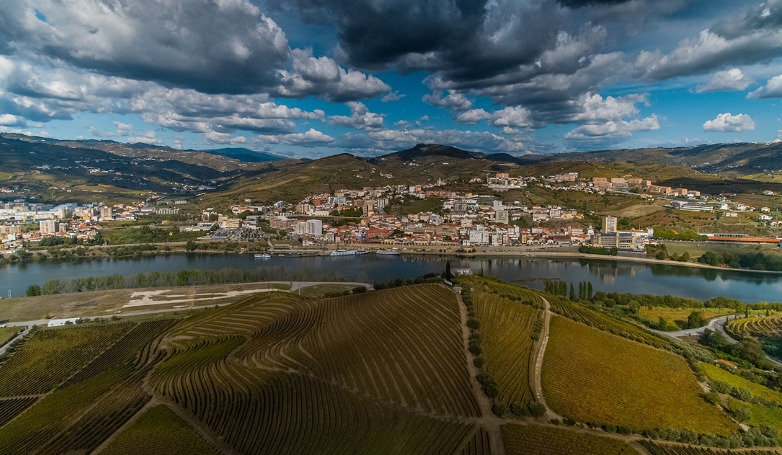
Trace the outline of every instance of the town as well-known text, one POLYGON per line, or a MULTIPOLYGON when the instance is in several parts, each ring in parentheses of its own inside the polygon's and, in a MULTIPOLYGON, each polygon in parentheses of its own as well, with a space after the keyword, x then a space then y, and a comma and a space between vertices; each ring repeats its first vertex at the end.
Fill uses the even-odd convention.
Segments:
MULTIPOLYGON (((228 212, 207 208, 193 215, 197 223, 180 227, 181 231, 199 233, 198 240, 272 238, 271 233, 282 233, 289 242, 269 241, 270 248, 289 248, 293 246, 320 249, 351 247, 439 247, 469 252, 476 247, 538 246, 551 247, 587 244, 602 248, 641 252, 653 238, 653 228, 619 229, 617 216, 605 215, 599 216, 600 224, 592 226, 576 208, 555 205, 531 206, 496 196, 507 190, 538 186, 548 189, 602 193, 617 193, 649 200, 664 198, 670 200, 669 207, 676 210, 720 212, 722 216, 735 217, 738 212, 755 211, 754 207, 731 203, 728 194, 707 196, 696 190, 655 185, 650 180, 620 177, 596 177, 581 180, 577 172, 537 177, 510 177, 506 171, 482 178, 474 178, 471 183, 480 183, 494 195, 459 193, 448 190, 444 181, 423 185, 397 185, 312 195, 295 204, 283 201, 268 205, 254 204, 250 198, 231 205, 228 212), (392 214, 386 209, 414 201, 432 201, 425 211, 392 214)), ((55 205, 20 200, 0 205, 0 234, 5 254, 17 252, 32 242, 45 246, 61 244, 48 238, 68 238, 71 243, 102 244, 100 232, 105 225, 118 221, 134 221, 150 215, 180 215, 179 207, 189 203, 185 200, 167 200, 159 195, 153 195, 143 202, 109 205, 99 202, 83 205, 70 203, 55 205)), ((768 207, 760 207, 758 220, 777 225, 768 207)), ((747 236, 712 234, 715 239, 730 240, 747 236)), ((777 239, 765 239, 763 243, 774 243, 777 239)))

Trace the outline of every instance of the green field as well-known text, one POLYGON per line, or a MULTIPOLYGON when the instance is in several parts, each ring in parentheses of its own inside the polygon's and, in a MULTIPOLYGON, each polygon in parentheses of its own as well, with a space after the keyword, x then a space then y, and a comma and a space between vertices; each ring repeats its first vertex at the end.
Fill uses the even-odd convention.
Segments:
POLYGON ((704 363, 701 363, 700 366, 709 379, 713 381, 718 381, 726 383, 734 387, 747 389, 751 391, 754 396, 760 397, 766 400, 782 404, 782 393, 776 391, 755 383, 723 369, 718 366, 704 363))
POLYGON ((543 364, 542 383, 547 403, 554 411, 580 422, 617 425, 636 430, 660 428, 689 428, 698 433, 709 433, 725 435, 735 432, 737 427, 714 406, 708 404, 699 396, 702 392, 692 372, 682 357, 620 338, 561 317, 552 317, 551 333, 543 364))
POLYGON ((0 329, 0 347, 4 344, 15 334, 21 331, 23 329, 20 327, 4 327, 0 329))

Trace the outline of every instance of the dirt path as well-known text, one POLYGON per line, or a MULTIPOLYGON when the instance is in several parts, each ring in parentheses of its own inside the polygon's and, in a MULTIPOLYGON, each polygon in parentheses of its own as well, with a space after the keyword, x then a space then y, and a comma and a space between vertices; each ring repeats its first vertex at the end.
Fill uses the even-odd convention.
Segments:
POLYGON ((489 434, 491 450, 492 455, 505 455, 505 448, 502 440, 501 425, 508 422, 496 416, 491 409, 492 403, 490 399, 486 396, 476 378, 478 371, 473 362, 473 354, 468 350, 470 330, 467 324, 467 310, 465 305, 460 296, 456 295, 459 305, 464 347, 473 394, 477 401, 481 412, 481 416, 478 420, 479 425, 489 434))
POLYGON ((534 362, 531 362, 531 367, 530 376, 532 385, 536 400, 547 408, 546 416, 546 420, 555 419, 562 419, 562 417, 555 413, 547 406, 542 388, 542 365, 545 352, 549 338, 550 321, 551 317, 550 304, 545 298, 542 298, 544 304, 543 315, 543 325, 537 347, 537 351, 534 355, 534 362))

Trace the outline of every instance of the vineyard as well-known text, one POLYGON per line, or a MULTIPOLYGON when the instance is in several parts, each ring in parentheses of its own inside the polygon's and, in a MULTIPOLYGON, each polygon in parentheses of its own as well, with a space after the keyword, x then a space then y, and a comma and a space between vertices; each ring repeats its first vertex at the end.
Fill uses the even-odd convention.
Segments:
POLYGON ((728 322, 725 327, 730 334, 741 338, 745 336, 756 336, 754 337, 771 336, 782 337, 782 315, 774 315, 766 317, 754 317, 735 319, 728 322))
POLYGON ((600 312, 566 300, 558 297, 553 296, 549 298, 552 311, 573 320, 604 331, 655 347, 665 349, 672 350, 673 346, 671 340, 662 336, 655 334, 635 325, 618 320, 610 316, 600 312))
POLYGON ((477 291, 472 295, 481 328, 481 338, 486 360, 486 368, 496 382, 499 389, 496 401, 507 404, 528 404, 533 401, 534 395, 530 385, 530 359, 533 343, 532 335, 535 324, 542 316, 540 311, 516 301, 512 301, 493 293, 477 291))
POLYGON ((695 447, 683 445, 678 445, 657 443, 647 440, 640 440, 641 445, 648 451, 650 455, 777 455, 780 453, 776 451, 758 449, 737 451, 708 448, 695 447))
MULTIPOLYGON (((190 412, 202 424, 236 450, 243 453, 346 453, 384 451, 455 451, 474 438, 475 426, 461 422, 464 417, 478 417, 479 411, 469 383, 457 301, 452 292, 438 285, 421 285, 315 301, 283 293, 250 298, 227 308, 212 310, 181 324, 162 341, 172 352, 148 378, 153 390, 190 412)), ((476 450, 482 446, 480 440, 475 445, 476 450)))
POLYGON ((131 324, 110 324, 98 327, 79 327, 67 329, 38 330, 24 343, 24 347, 8 359, 0 370, 0 397, 11 397, 21 395, 34 395, 47 393, 84 366, 115 342, 131 328, 131 324))
MULTIPOLYGON (((773 443, 768 428, 778 428, 782 419, 782 395, 708 364, 701 367, 711 380, 751 391, 754 401, 739 401, 731 391, 718 396, 729 414, 749 413, 746 422, 756 427, 741 433, 727 415, 707 402, 684 358, 660 348, 677 349, 668 340, 589 308, 553 296, 552 309, 564 316, 553 315, 543 360, 542 384, 547 404, 568 426, 556 426, 557 419, 542 418, 547 408, 534 399, 535 350, 544 326, 544 302, 538 292, 484 277, 464 277, 464 306, 450 289, 440 284, 421 284, 317 300, 281 291, 238 297, 231 305, 188 311, 186 317, 96 323, 33 330, 0 362, 0 455, 87 453, 163 453, 167 454, 438 453, 481 455, 501 452, 503 442, 506 454, 633 454, 641 436, 619 436, 610 433, 643 432, 644 436, 682 442, 709 435, 712 446, 733 447, 773 443), (605 428, 607 434, 589 430, 577 422, 605 428), (484 375, 491 379, 495 394, 488 394, 484 375), (469 358, 477 339, 479 355, 469 358)), ((700 448, 643 440, 649 454, 706 454, 700 448)))
POLYGON ((624 442, 620 440, 555 427, 538 425, 523 425, 507 424, 502 426, 502 433, 507 455, 557 455, 561 454, 584 455, 636 455, 638 452, 624 442))
POLYGON ((600 425, 607 424, 619 426, 632 430, 687 427, 698 433, 728 434, 736 431, 736 426, 714 406, 710 405, 699 396, 702 392, 691 370, 681 357, 622 339, 561 317, 553 317, 551 323, 551 334, 543 364, 542 383, 548 405, 557 412, 574 420, 600 425))
POLYGON ((218 451, 213 448, 191 427, 164 405, 159 405, 145 411, 139 418, 119 434, 102 453, 114 455, 133 455, 141 453, 175 455, 189 455, 193 454, 208 455, 219 455, 218 451))
POLYGON ((24 408, 13 418, 0 428, 0 454, 39 453, 43 454, 93 450, 132 417, 151 397, 142 387, 142 379, 159 358, 151 356, 154 341, 175 323, 172 319, 138 323, 127 323, 43 330, 36 331, 0 370, 0 377, 7 381, 27 376, 36 379, 24 387, 15 386, 3 390, 4 394, 30 395, 33 390, 54 390, 24 408), (61 352, 56 350, 56 341, 61 341, 67 348, 61 352), (78 360, 68 365, 67 354, 78 360), (36 358, 40 359, 41 365, 35 363, 36 358), (38 349, 44 352, 29 352, 38 349))

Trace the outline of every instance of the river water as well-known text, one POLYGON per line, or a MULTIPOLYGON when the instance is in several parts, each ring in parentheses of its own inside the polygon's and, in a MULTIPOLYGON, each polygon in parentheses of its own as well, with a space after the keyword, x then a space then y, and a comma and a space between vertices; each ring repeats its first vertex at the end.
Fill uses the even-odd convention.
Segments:
POLYGON ((38 262, 0 266, 0 297, 22 296, 30 283, 42 285, 49 279, 69 279, 117 274, 130 275, 155 271, 172 272, 187 269, 258 268, 267 269, 273 278, 298 280, 339 279, 373 283, 389 281, 398 278, 406 279, 444 271, 446 262, 450 260, 452 268, 470 268, 475 274, 480 272, 536 289, 542 289, 546 279, 559 279, 569 282, 592 281, 594 291, 642 293, 660 295, 671 295, 704 299, 717 296, 724 296, 752 303, 763 301, 782 301, 782 274, 768 274, 752 272, 719 270, 608 260, 520 258, 465 258, 430 256, 380 255, 371 254, 349 257, 275 257, 268 259, 256 259, 250 254, 239 255, 207 254, 174 254, 126 259, 110 259, 75 262, 38 262))

